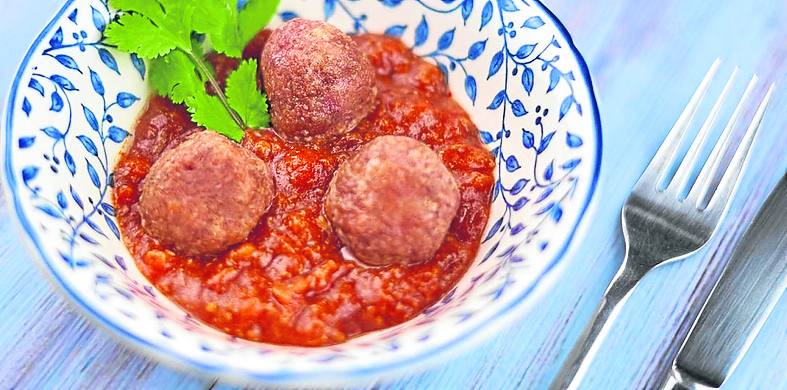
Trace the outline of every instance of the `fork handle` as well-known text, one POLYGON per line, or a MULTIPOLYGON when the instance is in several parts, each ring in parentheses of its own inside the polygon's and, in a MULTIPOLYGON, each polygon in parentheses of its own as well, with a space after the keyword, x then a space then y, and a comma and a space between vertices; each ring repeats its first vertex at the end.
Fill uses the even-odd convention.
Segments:
POLYGON ((565 390, 571 386, 579 371, 587 359, 591 352, 595 352, 603 337, 600 337, 608 320, 617 310, 644 274, 642 271, 624 266, 629 262, 625 261, 623 267, 615 276, 605 292, 599 305, 592 319, 585 328, 569 354, 561 369, 549 387, 550 390, 565 390))
POLYGON ((685 372, 677 367, 673 366, 667 376, 667 379, 661 389, 662 390, 715 390, 719 388, 718 386, 712 386, 698 379, 686 372, 685 372))
POLYGON ((688 385, 684 383, 673 375, 669 375, 667 382, 663 386, 662 390, 695 390, 695 388, 688 385))

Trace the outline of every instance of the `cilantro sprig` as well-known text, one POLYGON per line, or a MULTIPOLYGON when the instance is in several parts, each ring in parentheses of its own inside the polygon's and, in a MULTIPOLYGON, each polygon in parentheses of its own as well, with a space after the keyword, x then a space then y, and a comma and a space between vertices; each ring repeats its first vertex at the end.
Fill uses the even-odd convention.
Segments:
POLYGON ((153 88, 160 94, 177 103, 186 105, 195 123, 222 134, 238 142, 242 139, 246 128, 260 128, 270 126, 266 96, 257 88, 257 62, 253 60, 242 62, 238 69, 228 76, 226 90, 221 89, 212 67, 203 57, 203 43, 195 36, 204 36, 208 44, 217 52, 233 58, 241 58, 244 46, 271 20, 280 0, 249 0, 243 8, 238 9, 236 0, 202 0, 198 2, 191 0, 110 0, 110 5, 123 13, 105 31, 106 42, 122 51, 133 53, 150 61, 149 79, 153 88), (207 83, 215 95, 209 94, 205 87, 207 83))

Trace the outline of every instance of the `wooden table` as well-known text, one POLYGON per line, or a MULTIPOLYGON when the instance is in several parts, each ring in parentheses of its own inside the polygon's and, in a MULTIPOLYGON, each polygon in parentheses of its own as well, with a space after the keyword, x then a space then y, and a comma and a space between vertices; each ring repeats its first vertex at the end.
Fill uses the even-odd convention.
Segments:
MULTIPOLYGON (((396 382, 369 384, 385 388, 490 388, 545 388, 595 306, 623 256, 623 243, 618 215, 623 201, 711 62, 718 56, 727 60, 722 70, 729 72, 736 63, 747 74, 756 72, 765 80, 781 83, 752 154, 753 158, 739 192, 721 229, 706 249, 684 261, 662 267, 649 274, 630 298, 593 363, 581 388, 596 389, 635 389, 652 387, 671 362, 692 318, 733 248, 771 188, 787 170, 787 3, 783 0, 733 1, 673 0, 651 1, 629 0, 555 0, 547 4, 567 26, 590 67, 600 107, 604 136, 603 164, 593 226, 546 301, 511 328, 472 351, 427 372, 406 377, 396 382)), ((4 201, 0 202, 0 388, 140 388, 185 389, 226 387, 212 380, 181 374, 129 351, 71 309, 41 274, 23 248, 4 201)), ((787 296, 783 297, 734 375, 727 381, 726 389, 787 389, 787 296)), ((56 0, 15 1, 0 0, 0 39, 4 48, 0 62, 0 89, 4 94, 27 47, 59 6, 56 0)))

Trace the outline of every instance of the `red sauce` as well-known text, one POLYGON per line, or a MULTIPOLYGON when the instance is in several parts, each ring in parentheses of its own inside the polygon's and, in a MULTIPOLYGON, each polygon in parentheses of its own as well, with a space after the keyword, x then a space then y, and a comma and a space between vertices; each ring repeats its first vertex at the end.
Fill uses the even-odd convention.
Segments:
MULTIPOLYGON (((473 262, 488 215, 495 162, 477 138, 477 129, 460 106, 452 100, 440 71, 411 53, 402 43, 389 38, 363 34, 355 38, 377 69, 379 95, 377 108, 352 132, 341 138, 308 145, 286 142, 270 131, 249 131, 242 144, 272 166, 278 193, 273 206, 245 242, 210 260, 180 257, 143 232, 138 209, 140 186, 150 168, 163 151, 174 146, 199 128, 191 122, 185 109, 161 97, 153 97, 138 122, 132 143, 115 170, 115 202, 123 237, 143 274, 163 293, 195 317, 231 335, 262 342, 306 346, 321 346, 339 343, 364 333, 393 326, 415 317, 449 291, 473 262), (461 206, 448 235, 434 259, 418 265, 396 265, 372 268, 343 258, 340 243, 322 212, 322 199, 338 165, 369 140, 388 134, 405 135, 421 140, 436 150, 461 184, 461 206)), ((211 56, 220 76, 228 73, 223 67, 238 63, 211 56)), ((246 55, 252 57, 262 49, 264 38, 249 46, 246 55)))

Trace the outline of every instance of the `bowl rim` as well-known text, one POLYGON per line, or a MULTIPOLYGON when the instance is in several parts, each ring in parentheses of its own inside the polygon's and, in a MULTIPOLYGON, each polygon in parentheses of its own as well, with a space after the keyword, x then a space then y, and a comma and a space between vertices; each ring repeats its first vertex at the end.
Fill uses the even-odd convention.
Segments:
POLYGON ((434 347, 404 358, 367 368, 336 369, 295 373, 263 373, 247 370, 239 370, 228 365, 218 365, 192 358, 175 349, 161 346, 128 331, 122 326, 104 317, 81 298, 55 271, 41 244, 38 236, 23 213, 17 190, 10 154, 16 97, 22 77, 37 47, 76 0, 67 0, 29 47, 14 76, 4 109, 5 133, 0 139, 0 156, 3 161, 0 177, 7 204, 16 223, 11 224, 20 227, 26 249, 33 254, 39 267, 72 306, 79 308, 95 324, 104 329, 117 340, 139 352, 187 373, 203 376, 217 376, 232 382, 246 383, 250 380, 261 383, 278 384, 295 384, 312 383, 327 385, 323 380, 330 379, 343 383, 351 383, 374 377, 389 377, 407 368, 418 367, 425 369, 439 357, 471 347, 488 338, 493 334, 492 330, 508 325, 516 318, 533 307, 536 299, 527 299, 537 295, 535 290, 544 291, 554 284, 559 268, 569 257, 570 250, 578 245, 574 240, 579 232, 584 230, 593 211, 600 175, 603 144, 600 114, 589 69, 582 55, 575 45, 569 32, 555 14, 539 0, 532 1, 551 21, 566 41, 582 73, 591 103, 596 140, 595 162, 588 194, 580 209, 579 217, 560 249, 536 278, 531 285, 499 310, 486 323, 478 324, 434 347))

